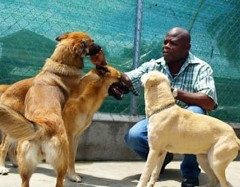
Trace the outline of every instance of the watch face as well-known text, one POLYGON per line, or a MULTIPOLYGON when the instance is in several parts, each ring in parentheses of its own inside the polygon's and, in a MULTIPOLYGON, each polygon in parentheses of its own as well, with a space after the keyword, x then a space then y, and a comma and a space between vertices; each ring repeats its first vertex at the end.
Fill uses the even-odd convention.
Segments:
POLYGON ((174 89, 173 92, 173 97, 177 97, 178 94, 177 89, 174 89))

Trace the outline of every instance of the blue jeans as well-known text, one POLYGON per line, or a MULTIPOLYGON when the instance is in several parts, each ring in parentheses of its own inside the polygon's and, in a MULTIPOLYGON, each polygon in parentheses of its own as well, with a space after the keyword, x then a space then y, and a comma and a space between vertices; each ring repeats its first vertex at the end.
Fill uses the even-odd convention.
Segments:
MULTIPOLYGON (((129 148, 139 155, 142 159, 146 160, 148 155, 149 150, 147 133, 148 119, 143 119, 134 125, 128 132, 125 136, 125 141, 129 148)), ((194 155, 185 154, 183 160, 181 164, 181 169, 182 175, 183 177, 188 179, 197 178, 199 175, 201 171, 198 165, 196 158, 196 156, 194 155)), ((185 108, 195 113, 203 114, 207 113, 201 107, 197 106, 189 106, 185 108)), ((168 157, 167 155, 164 162, 168 162, 168 157)))

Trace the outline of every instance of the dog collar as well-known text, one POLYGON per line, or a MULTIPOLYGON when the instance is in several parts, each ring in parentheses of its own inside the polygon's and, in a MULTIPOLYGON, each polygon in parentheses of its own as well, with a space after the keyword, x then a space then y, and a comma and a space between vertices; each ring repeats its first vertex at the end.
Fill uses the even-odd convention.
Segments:
POLYGON ((147 114, 147 118, 149 118, 153 115, 162 111, 171 107, 175 105, 175 102, 173 102, 167 105, 162 107, 148 115, 147 114))

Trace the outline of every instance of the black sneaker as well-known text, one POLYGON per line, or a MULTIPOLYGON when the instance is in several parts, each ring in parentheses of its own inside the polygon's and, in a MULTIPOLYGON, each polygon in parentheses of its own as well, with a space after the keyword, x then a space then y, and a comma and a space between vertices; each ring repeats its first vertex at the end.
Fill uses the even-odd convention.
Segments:
POLYGON ((182 182, 181 187, 194 187, 199 186, 199 180, 200 179, 196 178, 191 179, 183 178, 182 182))
POLYGON ((165 168, 167 165, 168 164, 173 160, 173 153, 169 153, 169 151, 166 156, 163 164, 161 169, 160 174, 163 174, 165 170, 165 168))

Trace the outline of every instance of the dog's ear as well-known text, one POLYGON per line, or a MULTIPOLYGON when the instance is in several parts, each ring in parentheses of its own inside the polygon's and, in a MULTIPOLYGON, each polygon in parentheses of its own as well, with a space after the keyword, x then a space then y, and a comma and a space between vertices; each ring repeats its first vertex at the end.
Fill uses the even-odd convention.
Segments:
POLYGON ((74 52, 78 55, 80 56, 84 55, 84 56, 88 54, 89 52, 89 47, 90 43, 89 39, 84 38, 80 41, 76 41, 73 45, 74 45, 73 48, 74 52))
POLYGON ((62 34, 55 39, 57 41, 61 41, 62 39, 66 39, 68 36, 69 32, 65 32, 67 33, 62 34))
POLYGON ((99 75, 103 76, 107 74, 109 72, 110 72, 108 68, 106 66, 96 65, 96 69, 99 74, 99 75))

